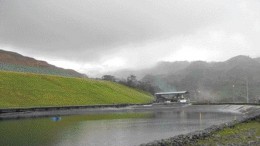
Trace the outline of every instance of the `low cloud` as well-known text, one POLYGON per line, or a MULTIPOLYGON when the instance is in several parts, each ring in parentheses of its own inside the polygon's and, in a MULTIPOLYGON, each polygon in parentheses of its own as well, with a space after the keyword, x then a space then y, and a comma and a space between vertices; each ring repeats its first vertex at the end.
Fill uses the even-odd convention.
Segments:
POLYGON ((163 1, 149 0, 113 0, 109 1, 103 0, 98 1, 66 0, 28 0, 24 1, 16 0, 0 0, 0 48, 14 51, 37 58, 41 58, 60 66, 67 68, 73 68, 86 73, 96 74, 108 71, 126 68, 143 68, 148 67, 161 60, 173 61, 178 60, 205 60, 209 61, 218 60, 224 60, 230 57, 241 54, 254 56, 252 57, 260 56, 260 44, 259 40, 260 34, 260 2, 256 0, 232 0, 228 1, 222 0, 217 1, 213 0, 181 0, 167 0, 163 1))

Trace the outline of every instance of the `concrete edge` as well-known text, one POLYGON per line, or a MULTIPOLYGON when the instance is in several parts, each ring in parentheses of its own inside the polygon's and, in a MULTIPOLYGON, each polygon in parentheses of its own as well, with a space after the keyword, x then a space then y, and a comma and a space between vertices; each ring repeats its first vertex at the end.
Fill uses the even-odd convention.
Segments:
POLYGON ((114 109, 126 108, 127 107, 142 105, 148 105, 149 103, 145 104, 124 104, 104 105, 100 105, 74 106, 62 106, 44 107, 40 107, 20 108, 12 108, 0 109, 0 120, 7 120, 14 119, 29 118, 48 117, 58 115, 72 115, 78 112, 72 112, 75 111, 88 111, 109 109, 113 108, 114 109))

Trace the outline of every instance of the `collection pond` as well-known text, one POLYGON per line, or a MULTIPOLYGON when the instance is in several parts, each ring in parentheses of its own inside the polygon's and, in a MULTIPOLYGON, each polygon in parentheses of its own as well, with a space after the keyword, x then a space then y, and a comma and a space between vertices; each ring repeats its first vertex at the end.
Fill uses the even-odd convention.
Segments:
POLYGON ((223 112, 217 108, 205 108, 189 106, 188 107, 168 108, 163 108, 146 110, 126 111, 96 113, 88 113, 77 115, 57 116, 51 117, 27 119, 9 120, 4 120, 0 121, 0 131, 1 135, 0 142, 1 145, 15 145, 19 146, 26 145, 52 145, 59 146, 80 145, 97 146, 101 145, 126 146, 138 145, 140 144, 171 137, 176 135, 183 134, 198 130, 201 130, 214 125, 232 121, 243 116, 243 114, 234 112, 223 112))

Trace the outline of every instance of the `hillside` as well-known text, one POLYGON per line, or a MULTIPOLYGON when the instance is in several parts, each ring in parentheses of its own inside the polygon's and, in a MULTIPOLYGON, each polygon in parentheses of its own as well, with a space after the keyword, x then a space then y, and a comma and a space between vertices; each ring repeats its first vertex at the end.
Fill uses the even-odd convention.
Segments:
POLYGON ((260 63, 260 57, 256 58, 253 59, 260 63))
POLYGON ((56 106, 83 105, 110 104, 120 104, 131 103, 135 104, 140 103, 147 103, 152 101, 154 99, 147 93, 141 92, 116 83, 105 81, 77 78, 62 77, 47 75, 42 75, 26 73, 16 73, 12 72, 0 71, 0 108, 21 107, 56 106))
POLYGON ((58 75, 62 76, 79 77, 86 77, 86 75, 82 74, 70 69, 65 69, 57 67, 53 65, 47 63, 47 62, 24 56, 20 54, 13 52, 8 51, 0 50, 0 70, 12 71, 21 72, 27 72, 43 74, 58 75))
POLYGON ((162 66, 158 66, 152 70, 156 71, 158 69, 160 74, 157 72, 152 72, 143 77, 142 81, 147 81, 152 83, 152 84, 160 87, 162 91, 186 90, 190 91, 190 95, 192 99, 197 100, 209 101, 240 102, 245 102, 247 95, 247 82, 249 87, 248 93, 250 102, 254 102, 260 99, 260 65, 259 58, 254 59, 247 56, 241 56, 237 56, 223 62, 207 62, 201 61, 189 62, 188 65, 184 63, 183 68, 176 68, 176 62, 169 62, 166 68, 162 66))

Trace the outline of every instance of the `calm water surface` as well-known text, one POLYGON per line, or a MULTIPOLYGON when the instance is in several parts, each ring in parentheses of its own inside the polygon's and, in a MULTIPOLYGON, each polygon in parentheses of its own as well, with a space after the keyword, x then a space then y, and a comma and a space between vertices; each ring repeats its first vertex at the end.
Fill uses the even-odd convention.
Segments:
POLYGON ((201 112, 189 110, 176 110, 164 110, 144 112, 132 112, 101 114, 92 114, 68 116, 43 118, 31 119, 14 120, 0 121, 0 131, 1 135, 0 140, 1 145, 45 145, 55 145, 59 146, 74 145, 81 145, 96 146, 109 145, 118 146, 137 145, 139 144, 170 137, 206 128, 212 125, 221 123, 233 120, 242 116, 241 114, 214 112, 201 112))

